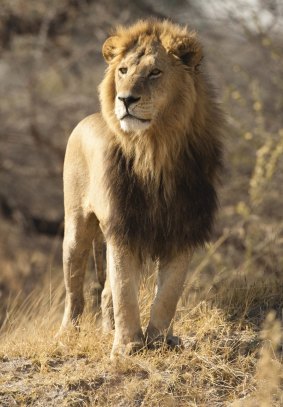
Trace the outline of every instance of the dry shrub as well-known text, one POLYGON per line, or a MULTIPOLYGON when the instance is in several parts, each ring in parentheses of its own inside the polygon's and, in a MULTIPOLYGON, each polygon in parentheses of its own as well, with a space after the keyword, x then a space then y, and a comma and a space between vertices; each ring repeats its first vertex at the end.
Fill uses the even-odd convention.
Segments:
POLYGON ((242 400, 237 400, 231 404, 231 407, 261 407, 282 406, 283 398, 283 394, 281 386, 281 382, 283 377, 283 369, 282 362, 279 351, 282 344, 282 326, 279 320, 277 320, 274 312, 270 312, 267 316, 261 332, 262 345, 259 354, 259 358, 256 365, 255 378, 256 387, 253 393, 242 400))
MULTIPOLYGON (((92 1, 37 2, 13 1, 4 0, 0 32, 12 15, 27 29, 34 27, 34 33, 9 33, 1 61, 3 85, 1 151, 1 197, 7 198, 1 204, 11 218, 1 222, 2 237, 0 290, 1 302, 9 304, 0 311, 6 317, 0 332, 0 404, 9 407, 13 405, 129 406, 244 407, 278 407, 283 405, 282 393, 281 314, 283 300, 282 267, 283 263, 282 180, 283 151, 282 94, 282 36, 276 34, 279 2, 258 2, 266 13, 270 7, 275 22, 268 28, 260 26, 256 12, 252 11, 252 20, 247 17, 245 8, 252 8, 254 4, 241 1, 241 8, 235 3, 238 12, 217 25, 232 3, 216 2, 220 9, 215 18, 207 19, 201 14, 199 31, 205 37, 207 58, 224 91, 223 102, 228 114, 227 145, 227 168, 216 230, 215 241, 206 252, 197 252, 194 258, 184 295, 176 317, 175 330, 183 338, 185 349, 181 352, 147 351, 113 364, 108 360, 113 337, 101 333, 98 313, 94 317, 89 304, 83 318, 81 332, 77 335, 71 333, 60 341, 54 339, 62 314, 64 289, 61 275, 43 284, 44 267, 51 269, 50 246, 45 237, 28 233, 26 226, 32 218, 43 212, 46 220, 61 219, 61 161, 67 135, 72 126, 81 118, 94 110, 97 103, 96 87, 102 76, 103 65, 99 49, 109 27, 119 21, 123 23, 137 14, 121 13, 121 3, 92 1), (44 179, 46 187, 39 193, 38 178, 44 179), (57 23, 62 11, 66 19, 64 25, 57 23), (24 290, 23 280, 30 286, 24 290), (27 214, 21 206, 25 201, 27 214), (38 285, 28 296, 29 289, 38 285), (22 285, 22 294, 16 294, 22 285)), ((153 293, 153 278, 149 277, 142 289, 140 298, 142 322, 145 326, 153 293)), ((144 2, 135 2, 125 7, 140 7, 146 13, 144 2)), ((193 6, 190 1, 190 20, 194 21, 193 6)))

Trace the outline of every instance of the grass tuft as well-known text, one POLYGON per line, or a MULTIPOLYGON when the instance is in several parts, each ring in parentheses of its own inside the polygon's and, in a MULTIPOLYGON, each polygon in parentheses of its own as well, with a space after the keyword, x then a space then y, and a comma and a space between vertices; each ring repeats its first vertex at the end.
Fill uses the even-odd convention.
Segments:
MULTIPOLYGON (((0 386, 1 402, 4 407, 13 403, 45 406, 52 401, 57 405, 140 406, 231 406, 260 407, 281 406, 283 398, 280 383, 282 376, 282 368, 280 352, 281 336, 281 325, 275 312, 266 312, 282 302, 281 285, 263 283, 246 286, 244 280, 239 280, 229 292, 223 289, 195 305, 189 305, 188 297, 183 299, 176 316, 175 330, 184 340, 184 350, 176 352, 163 349, 154 351, 146 350, 134 356, 120 359, 114 364, 109 358, 113 335, 102 335, 100 327, 99 314, 94 315, 89 307, 82 319, 80 334, 71 333, 59 340, 55 338, 62 313, 63 286, 57 285, 57 289, 52 293, 49 287, 39 293, 35 291, 19 307, 15 301, 8 312, 6 321, 1 330, 0 359, 1 373, 0 386)), ((152 291, 143 284, 141 295, 142 318, 145 323, 148 314, 152 291)))

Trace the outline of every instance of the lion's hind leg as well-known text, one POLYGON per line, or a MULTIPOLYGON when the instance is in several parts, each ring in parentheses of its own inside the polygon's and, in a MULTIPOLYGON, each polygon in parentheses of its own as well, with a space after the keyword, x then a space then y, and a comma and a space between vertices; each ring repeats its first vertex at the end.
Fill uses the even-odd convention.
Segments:
POLYGON ((94 301, 95 301, 94 308, 97 309, 97 306, 101 306, 102 328, 104 333, 110 333, 114 328, 114 317, 113 304, 112 293, 109 280, 109 272, 107 268, 108 263, 107 256, 106 244, 103 233, 99 227, 93 241, 93 248, 94 260, 96 276, 96 282, 95 289, 93 293, 94 301))
POLYGON ((102 294, 101 302, 102 320, 102 328, 104 333, 106 333, 110 332, 114 329, 115 325, 114 320, 114 315, 113 302, 112 293, 109 280, 109 276, 107 276, 104 288, 102 294))
POLYGON ((93 249, 93 253, 95 273, 95 280, 94 285, 92 291, 92 297, 93 311, 97 312, 101 305, 102 297, 102 293, 105 286, 106 276, 106 245, 103 234, 99 226, 97 229, 92 243, 93 249))

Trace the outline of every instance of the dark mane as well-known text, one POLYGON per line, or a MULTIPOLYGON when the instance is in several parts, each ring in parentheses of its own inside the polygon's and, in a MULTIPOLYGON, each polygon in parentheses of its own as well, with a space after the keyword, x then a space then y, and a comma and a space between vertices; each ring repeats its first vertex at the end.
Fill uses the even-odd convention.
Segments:
POLYGON ((203 245, 209 240, 218 203, 215 187, 215 175, 220 171, 222 154, 221 144, 215 142, 213 149, 205 154, 190 144, 176 161, 177 165, 171 175, 174 179, 174 187, 170 196, 165 198, 165 190, 162 179, 158 188, 152 186, 151 182, 142 182, 133 171, 133 159, 126 158, 120 146, 112 145, 106 153, 106 166, 105 181, 108 191, 111 206, 110 215, 105 231, 107 239, 114 239, 115 244, 128 247, 132 250, 138 252, 143 256, 150 256, 154 258, 167 258, 176 253, 191 248, 195 248, 203 245))

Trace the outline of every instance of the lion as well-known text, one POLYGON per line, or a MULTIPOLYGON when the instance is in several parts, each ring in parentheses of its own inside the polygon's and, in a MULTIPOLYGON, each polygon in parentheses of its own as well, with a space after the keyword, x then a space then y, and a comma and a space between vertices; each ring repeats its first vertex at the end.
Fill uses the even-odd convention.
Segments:
POLYGON ((83 286, 85 270, 91 245, 94 241, 98 279, 103 287, 101 303, 104 330, 115 330, 111 357, 131 354, 146 347, 155 347, 162 343, 170 347, 182 346, 181 339, 173 335, 173 321, 178 301, 182 293, 191 257, 195 249, 209 241, 218 205, 217 186, 222 166, 222 130, 223 116, 212 87, 202 69, 203 50, 201 44, 195 32, 166 20, 150 20, 139 21, 129 27, 119 26, 103 45, 102 52, 108 67, 99 89, 101 112, 90 115, 79 123, 70 136, 67 146, 64 167, 65 234, 63 245, 64 276, 66 289, 65 309, 60 333, 70 326, 78 327, 84 306, 83 286), (139 283, 145 264, 149 259, 157 271, 157 285, 148 323, 144 333, 141 326, 138 298, 139 283), (106 273, 103 272, 103 246, 106 242, 106 273))

